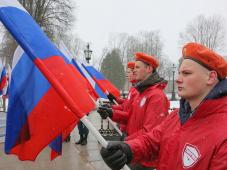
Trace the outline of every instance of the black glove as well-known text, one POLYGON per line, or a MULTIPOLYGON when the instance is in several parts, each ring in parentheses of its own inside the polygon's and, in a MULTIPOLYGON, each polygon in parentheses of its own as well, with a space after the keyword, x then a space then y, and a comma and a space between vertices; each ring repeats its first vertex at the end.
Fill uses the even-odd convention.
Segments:
POLYGON ((115 99, 116 102, 116 98, 113 94, 109 93, 107 96, 108 100, 109 99, 113 104, 115 99))
POLYGON ((122 140, 120 141, 124 141, 127 136, 128 136, 126 132, 122 132, 122 135, 120 139, 122 140))
POLYGON ((100 106, 100 108, 99 106, 97 112, 99 113, 102 118, 102 119, 106 119, 108 117, 112 118, 111 117, 113 116, 113 112, 111 108, 104 107, 100 106))
POLYGON ((133 157, 131 149, 129 145, 125 143, 121 142, 109 142, 107 148, 102 148, 100 152, 101 155, 105 163, 113 170, 120 170, 126 164, 130 163, 133 157))
POLYGON ((103 104, 102 103, 101 107, 111 108, 111 105, 107 103, 103 104))

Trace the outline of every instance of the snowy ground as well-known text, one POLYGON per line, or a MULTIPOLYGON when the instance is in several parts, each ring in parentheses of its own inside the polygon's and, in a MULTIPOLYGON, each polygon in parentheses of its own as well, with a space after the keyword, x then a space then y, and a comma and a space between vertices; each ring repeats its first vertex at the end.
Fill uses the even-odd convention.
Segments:
MULTIPOLYGON (((5 138, 5 134, 6 120, 6 114, 7 113, 3 112, 2 104, 3 105, 2 97, 0 97, 0 143, 4 142, 5 138)), ((8 105, 8 100, 7 103, 8 105)))
POLYGON ((171 109, 175 108, 179 108, 179 100, 175 101, 170 101, 170 107, 171 109))
POLYGON ((0 112, 0 143, 2 143, 4 141, 5 137, 5 132, 6 118, 6 114, 4 112, 0 112))
POLYGON ((179 102, 180 98, 177 94, 176 92, 175 96, 176 100, 175 101, 171 101, 172 94, 170 93, 168 93, 166 94, 168 98, 170 101, 170 109, 179 108, 179 102))

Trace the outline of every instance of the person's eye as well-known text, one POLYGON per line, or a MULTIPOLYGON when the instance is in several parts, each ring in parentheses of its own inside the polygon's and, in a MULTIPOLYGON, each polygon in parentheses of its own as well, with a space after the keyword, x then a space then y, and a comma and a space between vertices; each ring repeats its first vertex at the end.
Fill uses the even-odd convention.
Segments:
POLYGON ((184 71, 181 73, 184 75, 190 75, 191 73, 192 72, 184 71))

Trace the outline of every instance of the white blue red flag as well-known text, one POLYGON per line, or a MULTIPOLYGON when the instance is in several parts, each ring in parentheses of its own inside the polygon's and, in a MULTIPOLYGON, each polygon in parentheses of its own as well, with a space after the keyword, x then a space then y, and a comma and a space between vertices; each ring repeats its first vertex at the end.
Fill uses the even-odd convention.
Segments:
POLYGON ((78 61, 80 60, 74 58, 71 53, 67 48, 63 42, 61 42, 59 47, 61 51, 66 56, 71 60, 74 65, 81 74, 88 82, 92 88, 98 96, 94 96, 93 94, 93 96, 97 98, 99 97, 102 98, 107 99, 107 96, 102 91, 97 84, 86 70, 83 66, 81 61, 78 61))
POLYGON ((9 82, 11 74, 11 68, 9 64, 8 64, 5 66, 6 70, 5 68, 6 72, 6 81, 5 79, 6 83, 6 84, 2 91, 2 98, 4 99, 8 98, 9 86, 9 82))
MULTIPOLYGON (((17 154, 20 160, 35 160, 39 152, 46 146, 77 122, 96 106, 90 97, 85 85, 81 80, 82 77, 72 64, 52 43, 33 19, 21 5, 15 0, 0 0, 0 20, 16 40, 26 53, 20 53, 22 60, 15 61, 11 77, 9 92, 9 104, 7 116, 7 121, 5 145, 5 152, 8 154, 17 154)), ((18 55, 16 51, 15 55, 18 55)))
POLYGON ((4 66, 1 68, 0 69, 0 75, 1 73, 0 82, 0 95, 4 94, 3 93, 3 90, 7 84, 7 81, 6 70, 4 66))
POLYGON ((109 80, 105 78, 103 74, 95 69, 93 66, 86 64, 82 63, 82 65, 85 69, 90 75, 98 85, 103 92, 106 93, 106 91, 107 91, 112 94, 116 97, 120 97, 120 92, 109 80))

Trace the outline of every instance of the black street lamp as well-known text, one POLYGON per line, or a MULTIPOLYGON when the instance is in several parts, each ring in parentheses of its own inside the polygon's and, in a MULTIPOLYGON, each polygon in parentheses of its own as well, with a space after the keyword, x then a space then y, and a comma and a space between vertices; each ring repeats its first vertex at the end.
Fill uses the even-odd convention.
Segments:
POLYGON ((89 43, 88 43, 85 50, 84 49, 85 58, 87 62, 88 64, 89 62, 89 61, 91 58, 92 50, 90 50, 90 46, 89 43))
POLYGON ((172 94, 171 98, 172 102, 174 100, 176 100, 175 93, 175 79, 174 81, 175 74, 175 70, 176 68, 174 64, 173 63, 172 69, 173 77, 173 81, 172 85, 173 83, 172 90, 172 94))

